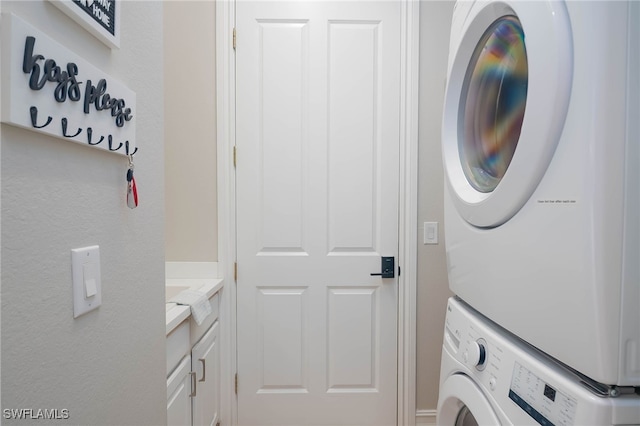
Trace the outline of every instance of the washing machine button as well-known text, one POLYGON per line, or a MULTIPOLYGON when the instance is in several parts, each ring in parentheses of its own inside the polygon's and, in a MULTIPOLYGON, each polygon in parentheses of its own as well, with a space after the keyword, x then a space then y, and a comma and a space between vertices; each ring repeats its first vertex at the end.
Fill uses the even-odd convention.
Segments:
POLYGON ((495 389, 497 380, 496 377, 492 376, 491 377, 489 381, 489 384, 490 390, 494 391, 495 389))

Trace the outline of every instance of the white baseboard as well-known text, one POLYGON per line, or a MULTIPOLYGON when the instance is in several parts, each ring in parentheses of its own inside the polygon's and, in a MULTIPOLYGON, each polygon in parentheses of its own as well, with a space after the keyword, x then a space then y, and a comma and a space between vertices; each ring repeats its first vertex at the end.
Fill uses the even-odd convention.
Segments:
POLYGON ((436 416, 437 410, 416 410, 416 426, 432 426, 436 425, 436 416))

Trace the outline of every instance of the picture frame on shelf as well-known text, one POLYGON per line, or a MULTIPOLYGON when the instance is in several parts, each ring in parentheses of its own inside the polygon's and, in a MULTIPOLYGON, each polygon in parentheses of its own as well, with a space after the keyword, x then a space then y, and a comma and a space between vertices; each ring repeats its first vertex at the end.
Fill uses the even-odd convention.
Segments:
POLYGON ((111 48, 119 49, 120 45, 120 17, 122 2, 121 0, 49 0, 50 3, 54 5, 95 37, 111 48))

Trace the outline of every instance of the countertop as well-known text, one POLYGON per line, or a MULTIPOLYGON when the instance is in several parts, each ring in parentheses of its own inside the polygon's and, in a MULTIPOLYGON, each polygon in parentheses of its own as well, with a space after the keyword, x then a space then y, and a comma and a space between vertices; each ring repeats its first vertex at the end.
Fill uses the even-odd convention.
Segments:
MULTIPOLYGON (((183 279, 173 278, 171 279, 166 279, 166 293, 168 299, 170 294, 175 293, 175 288, 183 287, 204 292, 208 298, 212 297, 223 288, 223 279, 183 279)), ((179 325, 185 320, 189 318, 191 314, 190 307, 185 305, 179 305, 175 303, 166 303, 166 335, 168 335, 179 325)))

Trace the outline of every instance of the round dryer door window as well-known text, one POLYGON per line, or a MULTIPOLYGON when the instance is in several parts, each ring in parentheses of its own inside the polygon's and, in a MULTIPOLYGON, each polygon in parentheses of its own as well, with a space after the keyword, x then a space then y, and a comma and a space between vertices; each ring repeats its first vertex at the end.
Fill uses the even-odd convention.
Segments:
POLYGON ((483 35, 474 52, 465 78, 459 114, 459 126, 462 131, 458 141, 461 164, 468 182, 476 190, 483 193, 488 193, 494 190, 504 176, 512 160, 519 138, 526 105, 528 68, 524 36, 519 20, 513 16, 504 16, 495 21, 483 35))
POLYGON ((564 3, 551 1, 529 2, 505 1, 458 3, 454 15, 451 35, 463 33, 461 37, 453 38, 450 50, 448 79, 445 97, 442 135, 443 155, 449 195, 461 216, 476 227, 497 227, 511 219, 530 198, 550 163, 563 127, 569 100, 572 70, 571 36, 568 17, 564 3))

